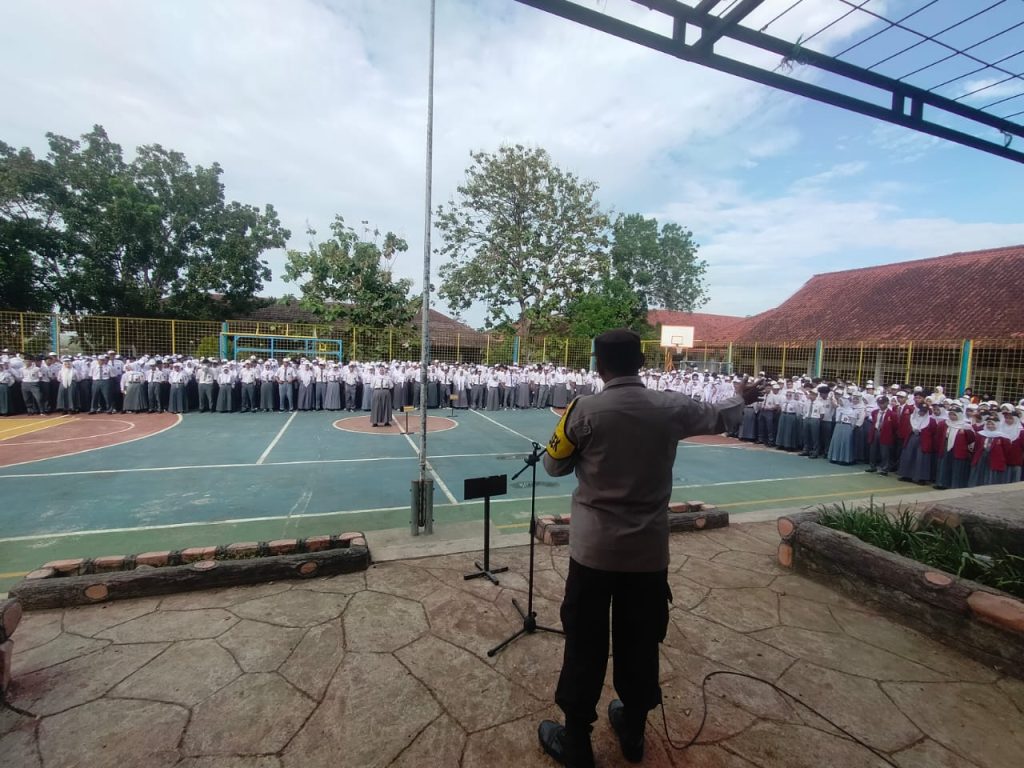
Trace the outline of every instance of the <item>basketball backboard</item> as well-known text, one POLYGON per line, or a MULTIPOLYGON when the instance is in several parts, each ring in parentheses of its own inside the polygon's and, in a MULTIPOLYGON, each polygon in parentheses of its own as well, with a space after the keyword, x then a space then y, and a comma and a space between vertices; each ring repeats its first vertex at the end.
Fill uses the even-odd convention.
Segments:
POLYGON ((665 348, 672 347, 678 350, 685 348, 690 348, 694 346, 694 328, 690 326, 663 325, 661 328, 661 338, 660 345, 665 348))

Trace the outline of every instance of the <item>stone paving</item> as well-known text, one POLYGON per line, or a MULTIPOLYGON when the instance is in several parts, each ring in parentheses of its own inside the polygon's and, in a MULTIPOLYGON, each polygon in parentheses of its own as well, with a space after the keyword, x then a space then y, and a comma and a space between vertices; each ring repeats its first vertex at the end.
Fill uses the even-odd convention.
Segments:
MULTIPOLYGON (((528 548, 495 551, 494 564, 511 566, 499 585, 462 579, 479 555, 451 555, 378 564, 366 572, 313 581, 268 584, 28 614, 17 631, 10 702, 39 716, 34 720, 0 709, 0 763, 7 768, 134 768, 268 768, 361 766, 553 766, 535 742, 537 720, 560 715, 551 702, 562 653, 560 637, 543 633, 524 637, 490 660, 485 651, 522 625, 510 598, 524 599, 528 548)), ((778 541, 772 522, 672 536, 671 585, 676 598, 662 664, 663 691, 673 740, 686 740, 700 722, 700 679, 714 669, 740 670, 774 681, 890 757, 901 768, 1020 768, 1024 751, 1024 683, 973 661, 813 582, 778 568, 773 557, 778 541)), ((770 689, 748 680, 718 677, 709 685, 711 712, 699 745, 684 753, 668 748, 659 712, 651 717, 645 765, 723 768, 873 768, 886 763, 835 734, 825 722, 792 706, 770 689)), ((538 547, 537 606, 541 623, 556 624, 568 560, 566 547, 538 547)), ((626 765, 603 715, 594 731, 599 766, 626 765)), ((609 681, 601 709, 613 695, 609 681)))

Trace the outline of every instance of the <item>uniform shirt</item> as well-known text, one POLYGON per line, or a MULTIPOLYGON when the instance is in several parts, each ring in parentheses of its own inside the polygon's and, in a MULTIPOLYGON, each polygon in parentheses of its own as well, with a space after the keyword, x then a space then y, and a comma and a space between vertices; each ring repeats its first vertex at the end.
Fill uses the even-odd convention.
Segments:
POLYGON ((577 400, 565 423, 565 435, 577 448, 567 459, 555 460, 548 452, 544 456, 545 469, 553 476, 562 476, 574 471, 579 482, 572 499, 573 530, 570 539, 570 556, 585 566, 608 571, 649 572, 665 569, 669 563, 667 507, 671 495, 672 475, 679 440, 692 435, 722 433, 742 418, 743 400, 737 394, 715 406, 700 403, 682 394, 647 390, 639 376, 620 377, 608 383, 600 395, 577 400))
POLYGON ((23 369, 22 382, 25 383, 32 384, 39 383, 42 379, 41 369, 36 366, 27 366, 23 369))

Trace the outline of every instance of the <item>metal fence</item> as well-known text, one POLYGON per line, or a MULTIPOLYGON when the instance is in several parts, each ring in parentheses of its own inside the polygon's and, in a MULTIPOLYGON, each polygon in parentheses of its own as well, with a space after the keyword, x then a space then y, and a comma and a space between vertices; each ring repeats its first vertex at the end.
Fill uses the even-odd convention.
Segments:
MULTIPOLYGON (((642 342, 648 365, 669 368, 685 365, 712 372, 755 374, 763 371, 772 378, 806 375, 863 383, 942 386, 951 394, 970 386, 980 395, 1001 401, 1024 397, 1024 339, 991 339, 876 341, 846 341, 729 343, 696 341, 695 346, 681 351, 665 350, 656 339, 642 342)), ((370 329, 321 324, 231 320, 220 322, 68 315, 0 311, 0 347, 29 354, 115 352, 125 355, 152 353, 204 356, 234 355, 232 339, 241 336, 304 337, 340 341, 346 360, 420 360, 420 332, 414 328, 370 329)), ((493 365, 549 363, 576 369, 592 367, 593 344, 590 338, 509 335, 436 329, 431 332, 431 358, 442 362, 493 365)))

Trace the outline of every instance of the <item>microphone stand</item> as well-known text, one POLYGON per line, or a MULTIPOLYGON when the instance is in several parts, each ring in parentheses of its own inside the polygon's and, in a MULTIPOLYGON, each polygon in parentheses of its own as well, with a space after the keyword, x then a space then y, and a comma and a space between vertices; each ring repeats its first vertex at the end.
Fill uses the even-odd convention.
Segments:
POLYGON ((493 648, 487 651, 488 657, 493 657, 500 651, 514 641, 525 634, 532 634, 539 630, 564 635, 562 630, 538 624, 533 606, 535 555, 536 537, 536 517, 535 513, 537 468, 543 448, 538 442, 532 442, 532 452, 525 460, 525 466, 513 476, 512 480, 518 478, 528 468, 532 468, 531 507, 531 514, 529 527, 530 547, 528 590, 528 603, 525 612, 514 597, 511 602, 522 618, 523 622, 522 628, 493 648))

